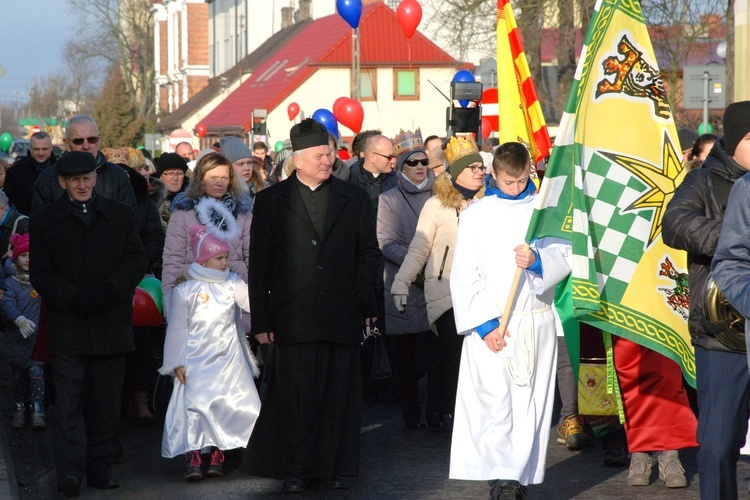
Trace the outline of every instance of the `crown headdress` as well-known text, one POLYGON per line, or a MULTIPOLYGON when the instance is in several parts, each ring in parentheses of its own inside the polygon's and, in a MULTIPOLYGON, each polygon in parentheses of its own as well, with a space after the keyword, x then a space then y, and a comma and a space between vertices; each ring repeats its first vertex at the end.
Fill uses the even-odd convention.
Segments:
POLYGON ((452 136, 444 150, 449 166, 453 164, 459 159, 469 155, 478 153, 478 148, 473 138, 468 137, 468 138, 457 136, 452 136))
POLYGON ((424 150, 424 146, 420 129, 418 128, 413 132, 400 130, 399 133, 392 142, 394 149, 394 155, 400 155, 415 150, 424 150))

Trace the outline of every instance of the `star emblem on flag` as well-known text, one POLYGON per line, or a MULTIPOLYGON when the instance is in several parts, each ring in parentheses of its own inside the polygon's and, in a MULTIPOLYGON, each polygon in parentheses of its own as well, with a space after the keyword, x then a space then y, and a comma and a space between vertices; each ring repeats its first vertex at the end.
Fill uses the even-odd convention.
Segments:
POLYGON ((636 210, 653 209, 654 213, 648 242, 649 246, 661 234, 663 213, 674 195, 676 189, 687 173, 681 161, 681 153, 677 151, 666 130, 662 142, 662 160, 661 165, 655 165, 644 160, 617 153, 602 152, 601 154, 613 162, 621 166, 637 177, 642 182, 647 185, 647 189, 640 196, 623 211, 627 212, 636 210))

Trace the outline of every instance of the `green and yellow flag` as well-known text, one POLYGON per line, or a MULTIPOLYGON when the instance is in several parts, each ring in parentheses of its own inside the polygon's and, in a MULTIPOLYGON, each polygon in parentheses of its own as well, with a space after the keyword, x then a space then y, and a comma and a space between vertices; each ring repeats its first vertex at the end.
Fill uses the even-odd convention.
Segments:
POLYGON ((695 362, 687 327, 689 296, 685 253, 667 247, 660 238, 663 212, 686 173, 681 164, 681 154, 673 119, 639 3, 635 0, 599 0, 590 24, 574 80, 528 234, 527 240, 548 236, 571 240, 573 251, 572 293, 574 314, 577 319, 655 350, 680 364, 688 381, 695 385, 695 362))

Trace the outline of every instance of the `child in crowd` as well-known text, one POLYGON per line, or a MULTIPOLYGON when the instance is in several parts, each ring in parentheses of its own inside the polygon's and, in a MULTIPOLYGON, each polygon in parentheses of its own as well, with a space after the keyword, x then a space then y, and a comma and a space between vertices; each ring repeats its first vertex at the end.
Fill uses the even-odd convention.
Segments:
POLYGON ((248 349, 244 334, 237 326, 239 315, 236 305, 249 312, 249 297, 247 284, 236 274, 228 270, 229 245, 218 234, 207 231, 204 226, 196 225, 190 229, 190 242, 195 260, 190 266, 184 281, 175 288, 169 310, 163 365, 159 370, 162 375, 175 375, 174 388, 166 415, 162 444, 162 456, 170 458, 185 453, 187 462, 184 477, 188 480, 201 480, 204 476, 202 452, 211 456, 205 475, 213 477, 223 476, 224 450, 246 446, 259 413, 260 401, 253 378, 257 371, 254 359, 248 349))
POLYGON ((12 429, 24 428, 27 403, 32 402, 32 429, 41 430, 46 428, 44 407, 45 387, 43 363, 31 360, 40 312, 40 297, 29 281, 29 234, 20 235, 13 233, 10 238, 15 275, 8 276, 5 281, 6 290, 0 301, 0 313, 6 324, 4 339, 6 355, 14 377, 14 389, 15 407, 12 419, 12 429))
POLYGON ((557 333, 562 328, 553 304, 556 285, 570 273, 570 244, 549 238, 535 241, 530 249, 524 242, 534 208, 536 188, 530 178, 530 158, 525 146, 516 142, 509 142, 499 146, 495 153, 492 174, 496 187, 487 181, 485 197, 467 208, 460 217, 450 278, 451 294, 458 334, 465 335, 459 374, 450 462, 450 478, 457 479, 490 481, 490 499, 524 499, 527 485, 541 483, 543 479, 554 397, 557 333), (507 328, 502 327, 502 318, 509 295, 513 304, 507 328), (522 268, 518 290, 511 290, 517 268, 522 268))

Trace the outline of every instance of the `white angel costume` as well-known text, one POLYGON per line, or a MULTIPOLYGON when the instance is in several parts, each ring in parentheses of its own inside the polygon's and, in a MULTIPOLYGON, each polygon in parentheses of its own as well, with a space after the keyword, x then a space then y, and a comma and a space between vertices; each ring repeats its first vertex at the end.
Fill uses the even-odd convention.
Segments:
POLYGON ((209 269, 193 262, 187 272, 192 279, 177 286, 173 291, 164 349, 164 361, 159 373, 174 376, 174 368, 185 366, 186 385, 176 379, 166 415, 162 443, 162 456, 171 458, 184 453, 213 446, 223 450, 246 447, 261 407, 253 376, 257 368, 247 345, 244 334, 236 327, 236 305, 246 311, 250 310, 247 284, 236 273, 209 269))
POLYGON ((460 219, 450 281, 457 333, 465 335, 462 353, 453 428, 449 478, 469 480, 517 480, 523 485, 539 483, 543 480, 554 398, 556 365, 557 331, 562 328, 553 304, 555 285, 570 273, 570 245, 563 240, 543 239, 531 246, 541 259, 542 275, 525 269, 517 291, 508 327, 507 346, 497 353, 490 350, 475 329, 488 321, 501 318, 516 269, 514 248, 524 243, 536 196, 532 194, 522 199, 504 199, 497 196, 487 196, 464 211, 460 219))

